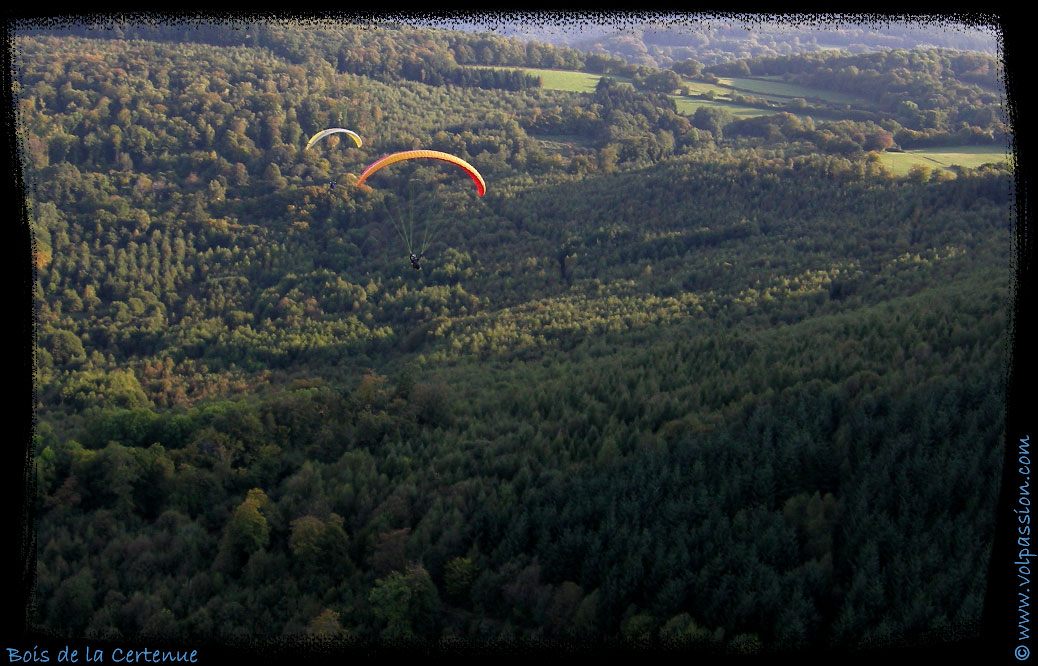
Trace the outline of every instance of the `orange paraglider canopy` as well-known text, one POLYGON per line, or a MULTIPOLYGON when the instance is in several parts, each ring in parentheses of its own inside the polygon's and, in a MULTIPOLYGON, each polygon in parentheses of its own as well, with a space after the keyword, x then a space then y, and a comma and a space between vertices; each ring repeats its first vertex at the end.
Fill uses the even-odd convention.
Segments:
POLYGON ((476 185, 479 196, 484 196, 486 189, 486 185, 484 179, 474 167, 464 160, 453 155, 439 151, 424 150, 411 150, 394 153, 381 158, 367 167, 358 178, 356 185, 361 185, 371 175, 385 166, 406 160, 420 158, 430 158, 445 161, 457 165, 467 173, 476 185))

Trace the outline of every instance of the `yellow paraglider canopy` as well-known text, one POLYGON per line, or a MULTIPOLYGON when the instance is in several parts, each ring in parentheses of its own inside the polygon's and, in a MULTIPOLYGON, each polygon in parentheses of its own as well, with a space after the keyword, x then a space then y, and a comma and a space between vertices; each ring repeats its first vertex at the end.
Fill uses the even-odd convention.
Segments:
POLYGON ((339 133, 344 133, 350 136, 359 148, 362 144, 361 137, 356 133, 350 130, 343 128, 329 128, 319 132, 310 138, 305 147, 304 150, 308 150, 317 142, 323 138, 332 134, 339 133))

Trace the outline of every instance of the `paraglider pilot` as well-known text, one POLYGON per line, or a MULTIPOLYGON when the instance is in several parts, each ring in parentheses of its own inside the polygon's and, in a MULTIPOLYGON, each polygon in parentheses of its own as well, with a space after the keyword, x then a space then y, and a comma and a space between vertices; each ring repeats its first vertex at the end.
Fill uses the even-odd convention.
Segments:
POLYGON ((411 253, 409 258, 411 262, 412 266, 415 270, 421 270, 419 263, 420 256, 413 253, 411 253))

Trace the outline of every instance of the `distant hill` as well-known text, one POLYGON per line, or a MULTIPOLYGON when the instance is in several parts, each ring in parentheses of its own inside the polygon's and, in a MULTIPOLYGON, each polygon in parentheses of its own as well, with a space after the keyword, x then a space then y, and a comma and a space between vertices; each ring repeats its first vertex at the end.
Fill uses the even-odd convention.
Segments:
POLYGON ((638 18, 619 13, 590 17, 575 16, 571 21, 563 21, 561 16, 530 13, 516 15, 527 20, 515 21, 513 15, 502 13, 456 21, 446 20, 422 23, 466 31, 487 31, 528 41, 538 41, 621 58, 630 63, 665 68, 674 62, 692 58, 706 65, 750 57, 787 55, 830 49, 843 49, 855 53, 897 48, 940 47, 996 55, 997 49, 996 37, 992 28, 976 27, 950 20, 922 22, 867 21, 826 24, 788 19, 756 20, 751 14, 741 19, 691 14, 661 16, 654 21, 634 20, 638 18))

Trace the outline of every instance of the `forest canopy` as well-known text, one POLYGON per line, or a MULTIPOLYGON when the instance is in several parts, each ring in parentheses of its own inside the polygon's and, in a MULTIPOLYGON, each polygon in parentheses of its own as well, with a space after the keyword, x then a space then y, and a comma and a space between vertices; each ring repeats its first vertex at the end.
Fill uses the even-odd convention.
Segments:
POLYGON ((650 641, 740 652, 859 644, 973 626, 982 612, 1003 441, 1012 172, 1005 159, 941 162, 1005 148, 998 58, 985 53, 923 48, 757 55, 717 62, 684 57, 666 70, 608 55, 488 33, 383 25, 296 26, 272 23, 242 26, 86 25, 17 31, 15 100, 34 244, 37 426, 33 434, 38 496, 35 622, 66 635, 215 639, 255 635, 353 638, 362 642, 650 641), (486 179, 485 197, 455 166, 425 159, 398 163, 357 187, 357 176, 383 155, 421 149, 457 155, 486 179), (420 271, 412 271, 393 219, 439 225, 420 271), (567 90, 544 72, 594 74, 590 91, 567 90), (307 139, 331 127, 351 128, 362 142, 340 134, 307 151, 307 139), (915 150, 932 152, 899 172, 893 165, 915 150))

